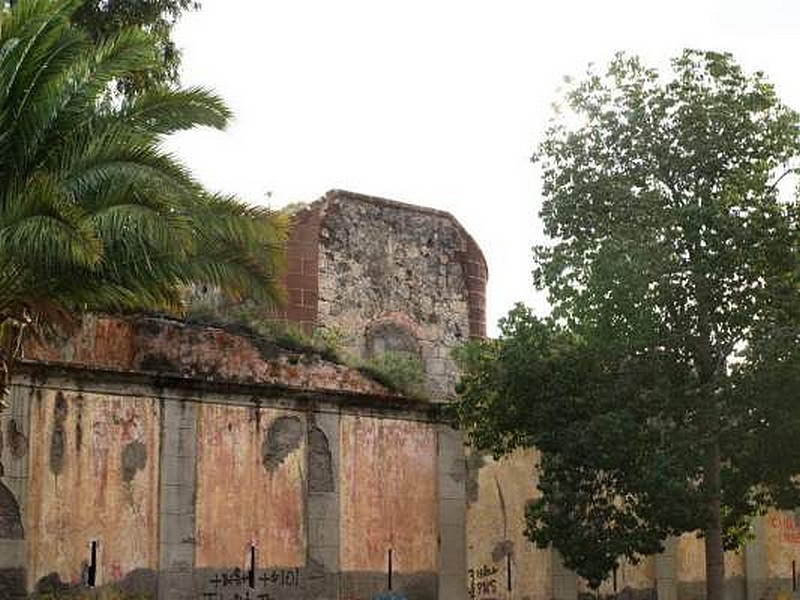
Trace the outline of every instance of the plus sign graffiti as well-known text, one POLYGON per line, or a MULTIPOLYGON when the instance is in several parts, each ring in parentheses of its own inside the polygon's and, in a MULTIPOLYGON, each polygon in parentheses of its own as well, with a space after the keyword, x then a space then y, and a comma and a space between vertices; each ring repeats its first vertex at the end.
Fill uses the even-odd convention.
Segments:
POLYGON ((299 568, 289 569, 270 569, 260 572, 251 580, 248 572, 241 569, 236 568, 230 571, 223 571, 216 573, 207 581, 206 588, 202 596, 203 600, 282 600, 286 593, 297 590, 301 583, 301 573, 299 568), (255 587, 250 587, 252 582, 255 587))

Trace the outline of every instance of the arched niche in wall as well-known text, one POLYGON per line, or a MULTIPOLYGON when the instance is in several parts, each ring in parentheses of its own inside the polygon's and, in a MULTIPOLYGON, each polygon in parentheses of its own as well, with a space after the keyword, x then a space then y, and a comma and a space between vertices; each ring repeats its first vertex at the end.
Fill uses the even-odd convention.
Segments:
POLYGON ((388 353, 401 352, 421 356, 417 326, 409 317, 402 313, 391 313, 374 320, 369 323, 365 331, 365 354, 367 358, 373 358, 388 353))
POLYGON ((24 539, 24 532, 19 505, 13 493, 0 481, 0 539, 6 539, 19 540, 24 539))

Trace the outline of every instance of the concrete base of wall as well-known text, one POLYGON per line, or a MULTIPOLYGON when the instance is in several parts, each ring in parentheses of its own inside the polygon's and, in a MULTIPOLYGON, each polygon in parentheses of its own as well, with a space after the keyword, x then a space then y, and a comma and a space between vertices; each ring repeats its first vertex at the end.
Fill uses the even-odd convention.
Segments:
MULTIPOLYGON (((341 573, 341 593, 339 597, 343 599, 353 598, 362 599, 370 599, 390 590, 387 574, 378 572, 341 573)), ((392 577, 391 591, 395 592, 401 597, 405 596, 410 600, 446 600, 446 596, 437 596, 438 579, 435 573, 423 573, 405 574, 395 573, 392 577)))
MULTIPOLYGON (((706 596, 706 585, 703 580, 698 582, 678 582, 677 587, 677 600, 705 600, 706 596)), ((724 593, 725 600, 745 600, 746 596, 746 583, 744 577, 732 577, 725 580, 724 593)), ((789 581, 789 588, 791 591, 791 584, 789 581)))
POLYGON ((24 568, 0 568, 0 598, 11 600, 23 600, 27 598, 26 585, 26 576, 24 568))

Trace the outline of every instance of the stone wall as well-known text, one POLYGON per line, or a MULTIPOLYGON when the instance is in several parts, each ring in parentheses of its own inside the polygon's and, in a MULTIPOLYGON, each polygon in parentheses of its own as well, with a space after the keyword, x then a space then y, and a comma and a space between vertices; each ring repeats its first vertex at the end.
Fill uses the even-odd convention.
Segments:
POLYGON ((471 337, 483 337, 485 333, 485 287, 488 274, 485 260, 477 244, 452 215, 446 212, 335 189, 296 214, 288 249, 288 273, 286 279, 290 302, 281 316, 309 329, 312 313, 314 325, 332 327, 344 333, 347 349, 355 356, 368 357, 374 354, 376 344, 389 350, 412 351, 418 353, 425 367, 429 393, 433 399, 444 400, 452 397, 457 373, 451 354, 453 349, 471 337))
MULTIPOLYGON (((461 436, 440 423, 436 403, 404 399, 353 368, 283 351, 268 342, 216 328, 191 326, 172 320, 89 316, 73 337, 55 344, 28 344, 23 375, 16 381, 11 411, 2 416, 10 433, 0 455, 5 470, 0 494, 0 598, 36 589, 81 589, 91 570, 97 584, 164 598, 244 598, 243 572, 254 562, 262 598, 333 598, 365 600, 391 588, 413 598, 466 598, 466 545, 465 466, 461 436)), ((424 365, 429 400, 442 401, 452 397, 457 372, 450 352, 471 336, 484 336, 486 264, 475 242, 449 213, 335 190, 296 214, 288 245, 285 307, 268 316, 300 325, 308 334, 321 325, 341 331, 350 354, 367 360, 395 350, 417 354, 424 365)))
MULTIPOLYGON (((644 558, 635 564, 623 561, 614 577, 610 576, 597 591, 590 590, 586 582, 564 567, 557 552, 536 549, 525 537, 524 506, 537 495, 536 485, 538 456, 535 451, 518 452, 497 462, 489 456, 471 453, 467 455, 467 530, 468 597, 480 600, 595 600, 703 600, 705 596, 705 557, 703 540, 693 533, 667 540, 664 553, 644 558)), ((793 512, 772 511, 754 521, 752 539, 741 552, 728 552, 725 556, 725 600, 788 600, 800 596, 800 518, 793 512)))
POLYGON ((28 423, 29 447, 27 513, 25 521, 28 583, 32 584, 55 572, 71 582, 83 576, 91 542, 100 539, 98 581, 110 581, 138 569, 156 570, 158 566, 158 500, 161 417, 157 404, 148 401, 146 396, 97 394, 89 391, 73 393, 37 386, 27 387, 30 418, 28 423))
POLYGON ((550 600, 553 596, 553 569, 551 552, 538 549, 524 537, 524 511, 528 501, 536 497, 536 466, 539 455, 534 451, 520 451, 508 459, 497 461, 488 456, 468 454, 467 502, 467 528, 468 589, 470 598, 482 599, 501 598, 525 598, 529 600, 550 600))
POLYGON ((229 600, 236 598, 368 600, 390 589, 411 599, 464 598, 443 592, 439 574, 448 549, 439 542, 448 528, 440 478, 452 476, 452 457, 460 451, 437 423, 439 410, 435 405, 402 399, 355 371, 307 356, 294 356, 218 329, 189 326, 163 319, 91 317, 71 340, 56 347, 31 345, 14 381, 10 408, 0 419, 4 439, 0 448, 0 598, 22 598, 32 591, 70 596, 85 592, 91 580, 97 593, 114 590, 138 598, 229 600))
MULTIPOLYGON (((692 533, 668 540, 664 552, 656 556, 644 557, 636 564, 623 561, 615 577, 611 576, 595 591, 589 589, 587 583, 565 568, 557 552, 536 549, 524 536, 524 506, 538 494, 536 487, 538 455, 535 451, 520 451, 497 462, 489 456, 471 453, 467 455, 467 553, 469 597, 482 600, 574 600, 578 599, 661 600, 703 600, 705 596, 705 557, 703 541, 692 533)), ((741 552, 728 552, 725 556, 725 600, 787 600, 797 597, 800 589, 800 519, 792 512, 773 511, 754 521, 753 538, 741 552)))

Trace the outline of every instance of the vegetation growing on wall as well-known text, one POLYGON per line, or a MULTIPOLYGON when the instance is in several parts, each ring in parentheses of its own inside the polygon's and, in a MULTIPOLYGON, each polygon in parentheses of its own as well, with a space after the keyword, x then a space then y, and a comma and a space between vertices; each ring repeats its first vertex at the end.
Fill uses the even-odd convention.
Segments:
POLYGON ((356 363, 357 368, 389 389, 399 392, 410 398, 421 399, 425 397, 425 373, 423 365, 419 357, 415 354, 410 352, 388 351, 378 356, 356 363))
POLYGON ((299 327, 284 320, 267 316, 262 308, 256 305, 242 304, 221 309, 207 306, 192 306, 186 318, 187 322, 220 327, 234 333, 248 338, 256 344, 268 358, 274 355, 276 347, 294 353, 316 356, 334 363, 344 364, 345 360, 341 349, 341 333, 331 328, 317 327, 310 336, 299 327))
POLYGON ((363 360, 347 352, 344 333, 333 327, 317 326, 310 335, 294 324, 265 315, 263 310, 255 306, 242 305, 220 309, 202 305, 193 308, 187 316, 187 322, 221 327, 233 333, 249 338, 267 358, 275 357, 276 348, 298 355, 307 355, 354 368, 388 388, 409 398, 421 399, 425 396, 425 372, 423 364, 417 355, 409 352, 387 352, 371 359, 363 360))

